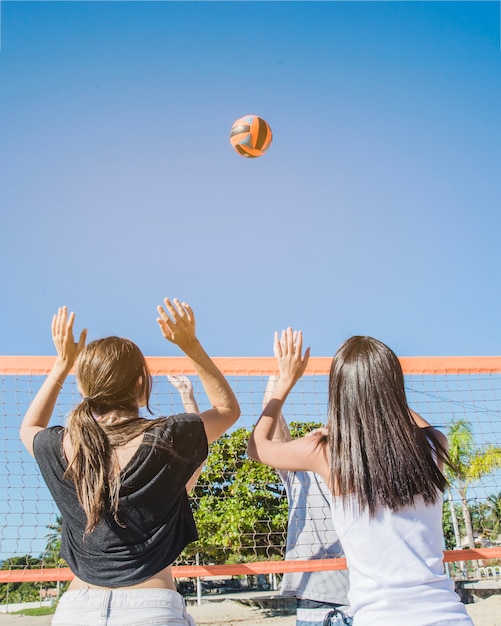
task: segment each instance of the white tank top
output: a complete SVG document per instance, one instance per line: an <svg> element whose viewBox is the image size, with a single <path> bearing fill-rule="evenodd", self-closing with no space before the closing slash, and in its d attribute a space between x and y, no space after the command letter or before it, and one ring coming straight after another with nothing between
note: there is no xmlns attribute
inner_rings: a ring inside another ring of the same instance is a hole
<svg viewBox="0 0 501 626"><path fill-rule="evenodd" d="M344 506L342 498L334 496L331 501L333 520L347 559L350 585L349 597L354 619L354 626L464 626L473 624L454 589L454 583L444 574L443 557L442 502L440 497L433 505L426 506L422 498L417 498L414 505L394 512L383 508L374 518L370 518L368 512L361 512L354 498L349 498Z"/></svg>

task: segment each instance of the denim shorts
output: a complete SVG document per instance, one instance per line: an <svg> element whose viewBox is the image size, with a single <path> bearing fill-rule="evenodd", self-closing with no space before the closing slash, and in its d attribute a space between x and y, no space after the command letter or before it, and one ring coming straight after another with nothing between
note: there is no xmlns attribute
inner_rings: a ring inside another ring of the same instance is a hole
<svg viewBox="0 0 501 626"><path fill-rule="evenodd" d="M119 589L115 590L89 589L66 592L61 598L51 623L51 626L196 626L193 618L187 614L185 603L183 597L175 591L167 589Z"/></svg>

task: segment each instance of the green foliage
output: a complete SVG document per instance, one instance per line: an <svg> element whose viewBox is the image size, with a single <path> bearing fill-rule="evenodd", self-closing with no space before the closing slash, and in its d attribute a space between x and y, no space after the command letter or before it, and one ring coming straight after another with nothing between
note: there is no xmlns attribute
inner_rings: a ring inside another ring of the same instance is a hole
<svg viewBox="0 0 501 626"><path fill-rule="evenodd" d="M8 599L9 604L28 602L38 601L40 596L40 587L38 583L23 582L21 583L12 583L0 585L0 604L6 604Z"/></svg>
<svg viewBox="0 0 501 626"><path fill-rule="evenodd" d="M281 556L281 547L287 519L287 506L283 496L283 489L279 477L273 469L250 460L245 453L250 432L243 427L231 433L225 435L212 444L206 466L192 494L194 515L199 533L199 540L185 551L185 556L198 552L203 562L219 563L248 560L260 554L264 558L269 558L273 555Z"/></svg>
<svg viewBox="0 0 501 626"><path fill-rule="evenodd" d="M488 510L488 523L487 527L491 532L491 536L495 539L501 532L501 491L496 494L494 494L488 497L486 505Z"/></svg>
<svg viewBox="0 0 501 626"><path fill-rule="evenodd" d="M452 422L448 430L449 456L453 468L446 468L448 479L460 489L466 489L471 482L501 467L501 447L490 445L481 448L476 445L470 424L465 419L459 419Z"/></svg>
<svg viewBox="0 0 501 626"><path fill-rule="evenodd" d="M59 557L62 531L62 516L58 515L56 518L55 523L50 525L47 527L51 532L46 536L47 542L46 547L42 555L45 567L61 567L65 566L64 560Z"/></svg>
<svg viewBox="0 0 501 626"><path fill-rule="evenodd" d="M273 469L248 458L246 452L250 431L244 428L240 428L212 443L207 463L192 494L193 510L199 534L199 540L188 547L181 556L182 561L193 561L194 555L198 553L201 563L234 563L260 559L284 559L288 509L284 488L277 472ZM296 422L290 425L292 436L300 436L322 424Z"/></svg>
<svg viewBox="0 0 501 626"><path fill-rule="evenodd" d="M63 567L66 565L65 561L59 558L59 550L61 537L62 523L62 519L58 515L54 524L47 527L51 532L47 537L48 542L44 551L40 557L36 558L30 555L11 557L2 562L1 569L8 570L16 570L37 569L51 567ZM17 603L39 601L40 597L40 583L25 582L21 583L0 584L0 604L5 604L7 601L12 604ZM56 588L57 582L43 582L43 589ZM69 585L69 581L58 585L62 594ZM46 612L41 613L31 613L34 614L49 614ZM42 611L47 611L47 608L41 608ZM22 611L27 614L26 610ZM53 608L49 612L53 612Z"/></svg>
<svg viewBox="0 0 501 626"><path fill-rule="evenodd" d="M4 605L7 601L10 603L19 603L39 600L39 585L34 583L25 582L0 584L0 603ZM40 568L41 560L28 555L23 556L11 557L5 560L2 564L1 569L6 570L21 570L25 569Z"/></svg>
<svg viewBox="0 0 501 626"><path fill-rule="evenodd" d="M19 611L12 613L18 615L34 616L38 616L51 615L55 613L56 605L52 607L40 607L28 609L29 608Z"/></svg>
<svg viewBox="0 0 501 626"><path fill-rule="evenodd" d="M289 427L292 437L295 438L303 436L307 434L313 430L320 428L325 427L325 424L320 423L316 422L294 422L289 423Z"/></svg>

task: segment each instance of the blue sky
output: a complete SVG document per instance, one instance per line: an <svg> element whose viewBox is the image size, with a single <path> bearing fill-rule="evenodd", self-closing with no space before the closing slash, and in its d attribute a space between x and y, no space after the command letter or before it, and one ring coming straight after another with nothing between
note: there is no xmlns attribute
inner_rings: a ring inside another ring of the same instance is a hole
<svg viewBox="0 0 501 626"><path fill-rule="evenodd" d="M0 339L1 354L53 354L49 320L58 306L65 304L77 312L77 327L88 326L90 339L116 333L134 339L148 355L179 355L178 349L165 343L157 329L155 308L166 294L187 300L197 313L199 336L211 355L270 355L273 331L289 325L302 329L314 356L328 356L351 334L370 334L388 343L399 355L501 355L500 235L501 229L501 67L499 2L24 2L4 0L1 5L0 98L0 203L2 214L0 253L4 270ZM239 158L228 143L231 122L249 112L263 116L273 128L274 143L262 159Z"/></svg>

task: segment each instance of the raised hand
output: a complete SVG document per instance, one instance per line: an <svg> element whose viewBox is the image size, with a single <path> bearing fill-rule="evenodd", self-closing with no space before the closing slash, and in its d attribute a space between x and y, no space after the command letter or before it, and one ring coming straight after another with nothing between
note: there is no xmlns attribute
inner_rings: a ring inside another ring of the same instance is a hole
<svg viewBox="0 0 501 626"><path fill-rule="evenodd" d="M195 331L195 318L191 307L185 302L180 302L177 298L172 301L168 298L164 298L164 304L165 308L161 305L156 308L160 316L157 319L160 329L164 338L178 346L184 352L190 349L197 341Z"/></svg>
<svg viewBox="0 0 501 626"><path fill-rule="evenodd" d="M176 388L179 394L185 410L192 413L199 413L199 408L194 395L193 385L190 379L186 376L182 374L178 375L173 375L167 375L168 381Z"/></svg>
<svg viewBox="0 0 501 626"><path fill-rule="evenodd" d="M191 380L186 376L182 374L176 375L172 374L167 376L168 381L175 387L180 394L193 394L193 386Z"/></svg>
<svg viewBox="0 0 501 626"><path fill-rule="evenodd" d="M53 316L51 329L53 341L57 352L58 358L65 363L68 367L72 367L81 351L82 351L85 345L87 334L87 329L82 329L78 342L74 341L73 328L75 317L74 311L68 317L68 311L66 306L58 308L58 312Z"/></svg>
<svg viewBox="0 0 501 626"><path fill-rule="evenodd" d="M20 430L20 437L28 452L33 456L33 440L37 433L47 427L56 403L58 395L63 386L64 381L85 345L87 330L82 330L78 342L74 342L73 327L75 316L73 312L68 316L67 307L61 307L53 317L51 326L52 336L57 352L57 358L50 372L31 403L23 419Z"/></svg>
<svg viewBox="0 0 501 626"><path fill-rule="evenodd" d="M277 358L280 375L280 380L287 383L292 387L302 376L306 368L309 359L310 351L309 347L305 350L304 357L302 354L302 331L295 331L290 327L286 330L282 331L280 338L277 331L275 334L274 345L274 353Z"/></svg>

